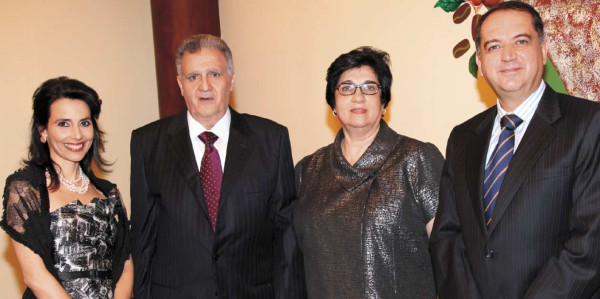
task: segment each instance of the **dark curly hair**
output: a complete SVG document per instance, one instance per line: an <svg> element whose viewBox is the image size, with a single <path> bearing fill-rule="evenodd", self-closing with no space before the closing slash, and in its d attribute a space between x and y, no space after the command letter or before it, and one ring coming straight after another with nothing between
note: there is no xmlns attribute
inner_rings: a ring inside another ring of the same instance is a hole
<svg viewBox="0 0 600 299"><path fill-rule="evenodd" d="M55 190L60 186L58 175L55 169L54 165L58 166L55 162L51 160L48 144L40 141L41 136L40 131L47 127L50 116L50 107L56 101L63 98L82 101L86 103L90 111L94 132L93 142L91 148L80 162L80 164L85 174L89 177L93 177L92 167L92 163L95 162L97 168L103 172L110 172L107 167L113 164L106 161L101 155L104 150L104 132L99 129L97 122L101 109L101 102L96 91L80 81L63 76L45 81L41 86L37 88L33 95L33 114L31 124L31 138L29 148L28 158L23 161L25 165L34 166L45 169L49 171L51 182L50 180L49 190Z"/></svg>
<svg viewBox="0 0 600 299"><path fill-rule="evenodd" d="M370 66L376 74L381 86L381 102L386 108L391 98L391 94L392 74L390 68L391 64L389 54L385 52L372 47L360 47L342 55L335 59L328 69L326 77L327 84L326 89L326 100L329 106L333 109L335 106L335 95L336 87L341 76L347 70L364 66Z"/></svg>

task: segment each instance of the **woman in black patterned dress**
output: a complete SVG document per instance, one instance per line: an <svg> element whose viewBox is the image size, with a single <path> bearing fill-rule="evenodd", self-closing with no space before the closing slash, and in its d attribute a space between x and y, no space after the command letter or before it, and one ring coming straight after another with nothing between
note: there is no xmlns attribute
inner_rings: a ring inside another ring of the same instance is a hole
<svg viewBox="0 0 600 299"><path fill-rule="evenodd" d="M100 155L103 150L103 132L98 128L97 121L100 112L101 102L96 92L82 82L64 77L60 77L44 82L33 95L33 111L29 157L24 162L25 166L7 178L4 194L4 213L0 224L10 237L27 288L22 298L131 298L133 267L130 254L127 216L118 190L114 184L96 177L92 171L92 163L102 172L109 165Z"/></svg>

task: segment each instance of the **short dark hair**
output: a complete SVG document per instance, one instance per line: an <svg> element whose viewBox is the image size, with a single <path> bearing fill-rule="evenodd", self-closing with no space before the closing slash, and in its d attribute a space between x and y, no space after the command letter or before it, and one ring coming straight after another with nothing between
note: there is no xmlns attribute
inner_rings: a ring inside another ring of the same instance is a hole
<svg viewBox="0 0 600 299"><path fill-rule="evenodd" d="M224 40L219 37L213 35L207 34L198 34L190 37L184 40L178 48L176 55L176 64L178 75L182 76L181 69L181 64L183 57L185 53L195 53L199 51L203 48L213 48L218 50L222 53L226 60L227 64L227 70L230 75L234 72L234 66L233 61L232 54L230 49Z"/></svg>
<svg viewBox="0 0 600 299"><path fill-rule="evenodd" d="M55 163L51 159L48 144L41 142L40 128L47 128L50 115L50 109L52 104L56 101L63 98L74 100L79 100L85 102L90 110L94 133L93 141L90 149L79 163L87 177L93 177L92 166L92 162L95 162L97 168L103 172L110 172L106 167L112 165L102 158L101 152L104 152L104 132L99 129L97 122L101 109L101 102L96 91L80 81L63 76L45 81L41 86L37 88L33 95L33 114L31 124L31 138L29 148L28 158L24 160L25 165L36 166L48 170L51 181L49 187L50 190L55 190L60 186L58 175L54 167Z"/></svg>
<svg viewBox="0 0 600 299"><path fill-rule="evenodd" d="M479 21L476 28L475 40L477 55L480 55L481 47L481 28L486 18L495 12L500 11L506 11L510 10L519 11L525 12L530 14L533 26L536 31L538 35L540 45L544 43L544 25L540 15L532 6L526 3L518 1L505 1L507 2L502 2L494 6L483 15Z"/></svg>
<svg viewBox="0 0 600 299"><path fill-rule="evenodd" d="M372 47L360 47L347 53L343 54L336 58L328 68L326 78L327 83L326 90L326 100L329 106L333 109L335 106L335 95L336 87L341 76L347 70L364 66L370 66L375 73L381 86L381 102L386 108L390 101L391 95L392 74L390 68L391 63L389 54L385 52Z"/></svg>

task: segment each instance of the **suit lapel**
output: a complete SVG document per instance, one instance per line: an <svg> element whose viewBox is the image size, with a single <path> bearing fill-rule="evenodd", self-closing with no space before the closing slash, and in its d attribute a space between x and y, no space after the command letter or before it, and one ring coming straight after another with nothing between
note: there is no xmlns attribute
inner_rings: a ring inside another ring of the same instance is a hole
<svg viewBox="0 0 600 299"><path fill-rule="evenodd" d="M484 115L483 119L475 129L474 134L468 145L466 160L466 170L467 180L471 197L472 204L481 230L483 235L487 236L487 226L485 220L483 209L483 180L486 157L492 128L497 109L489 109L487 113Z"/></svg>
<svg viewBox="0 0 600 299"><path fill-rule="evenodd" d="M243 172L245 166L254 146L250 137L252 133L251 130L243 117L237 112L230 108L231 114L231 118L230 133L227 148L227 152L225 164L222 184L219 205L220 209L228 199L230 193L238 181L240 176Z"/></svg>
<svg viewBox="0 0 600 299"><path fill-rule="evenodd" d="M201 183L200 173L198 169L189 135L189 131L187 123L187 112L185 111L178 115L168 130L168 150L171 157L175 160L183 178L201 207L207 220L210 221Z"/></svg>
<svg viewBox="0 0 600 299"><path fill-rule="evenodd" d="M492 216L493 220L488 228L489 234L493 231L523 182L547 146L556 134L556 130L551 124L560 118L561 114L557 99L557 94L548 86L547 86L534 115L510 163L499 191L498 198Z"/></svg>

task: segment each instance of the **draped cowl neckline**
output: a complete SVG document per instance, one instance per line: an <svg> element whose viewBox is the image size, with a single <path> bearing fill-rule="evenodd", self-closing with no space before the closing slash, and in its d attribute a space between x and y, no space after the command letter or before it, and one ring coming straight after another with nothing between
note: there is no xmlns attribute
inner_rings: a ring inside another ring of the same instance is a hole
<svg viewBox="0 0 600 299"><path fill-rule="evenodd" d="M331 160L331 167L335 178L346 190L351 191L357 188L363 183L374 176L383 165L394 149L392 145L399 136L387 125L385 121L380 120L380 128L375 138L355 164L351 166L344 156L342 151L341 144L345 136L342 129L339 130L334 141Z"/></svg>

